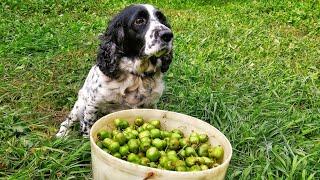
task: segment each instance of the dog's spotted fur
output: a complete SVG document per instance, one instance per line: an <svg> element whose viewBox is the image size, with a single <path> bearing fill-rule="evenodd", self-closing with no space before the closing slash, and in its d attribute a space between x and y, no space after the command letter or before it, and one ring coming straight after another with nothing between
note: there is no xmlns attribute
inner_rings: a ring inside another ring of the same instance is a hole
<svg viewBox="0 0 320 180"><path fill-rule="evenodd" d="M80 120L80 130L83 135L87 136L93 123L96 121L100 114L105 114L124 109L132 108L151 107L155 105L164 90L163 73L167 71L171 62L172 56L172 34L169 25L162 14L151 5L133 5L125 9L112 20L105 34L101 39L102 40L97 57L97 64L92 67L87 77L83 86L78 93L78 98L71 112L64 122L61 123L60 129L56 136L58 137L65 136L68 132L69 127L76 121ZM144 26L139 25L133 28L137 32L132 35L132 23L137 18L146 18L147 22ZM165 32L169 36L169 41L162 36ZM135 37L142 37L140 39Z"/></svg>

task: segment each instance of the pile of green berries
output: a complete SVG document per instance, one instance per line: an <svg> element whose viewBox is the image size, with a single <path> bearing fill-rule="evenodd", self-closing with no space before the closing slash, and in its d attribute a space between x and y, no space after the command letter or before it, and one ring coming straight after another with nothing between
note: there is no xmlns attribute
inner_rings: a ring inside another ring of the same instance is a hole
<svg viewBox="0 0 320 180"><path fill-rule="evenodd" d="M149 122L145 122L141 117L135 119L134 124L130 125L125 119L115 119L114 122L116 129L112 130L112 132L106 130L102 130L97 133L98 139L96 143L100 148L116 157L133 163L156 168L177 171L197 171L206 170L222 163L224 151L221 146L212 147L208 141L208 136L205 134L199 134L195 132L192 132L189 137L184 137L184 134L180 130L176 129L170 131L162 130L161 125L159 120L150 120Z"/></svg>

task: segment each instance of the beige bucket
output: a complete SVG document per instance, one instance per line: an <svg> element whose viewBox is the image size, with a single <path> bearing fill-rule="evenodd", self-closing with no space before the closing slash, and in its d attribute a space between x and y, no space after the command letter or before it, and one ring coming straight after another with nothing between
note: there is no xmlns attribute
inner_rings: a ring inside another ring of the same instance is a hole
<svg viewBox="0 0 320 180"><path fill-rule="evenodd" d="M192 179L210 180L217 179L224 179L232 154L232 148L230 143L226 137L218 130L209 124L196 118L188 116L183 114L167 111L151 109L133 109L129 110L125 110L109 114L98 120L93 126L90 133L93 178L97 180L138 180L149 179L174 180L179 179L183 180ZM97 139L97 132L102 129L106 129L109 130L114 129L113 120L116 118L124 118L133 124L134 117L141 116L147 121L150 119L159 119L163 128L169 130L177 128L183 131L185 135L189 135L193 131L208 134L210 143L214 145L222 145L225 152L222 164L214 168L208 170L195 172L180 172L157 169L134 164L117 158L107 153L98 147L95 143Z"/></svg>

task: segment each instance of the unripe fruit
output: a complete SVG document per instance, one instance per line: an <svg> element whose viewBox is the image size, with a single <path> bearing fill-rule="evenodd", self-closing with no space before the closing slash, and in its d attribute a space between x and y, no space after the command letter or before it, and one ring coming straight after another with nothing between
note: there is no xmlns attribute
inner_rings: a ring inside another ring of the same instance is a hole
<svg viewBox="0 0 320 180"><path fill-rule="evenodd" d="M135 139L132 139L128 141L128 144L127 142L130 152L134 153L138 153L140 143L139 140Z"/></svg>
<svg viewBox="0 0 320 180"><path fill-rule="evenodd" d="M161 136L161 131L158 129L152 129L151 128L150 133L151 138L160 138Z"/></svg>
<svg viewBox="0 0 320 180"><path fill-rule="evenodd" d="M196 161L196 158L194 157L187 157L185 160L187 166L191 167L191 166L195 165Z"/></svg>
<svg viewBox="0 0 320 180"><path fill-rule="evenodd" d="M119 151L120 145L118 142L112 141L114 142L110 142L112 143L110 144L108 149L109 149L111 153L115 153Z"/></svg>
<svg viewBox="0 0 320 180"><path fill-rule="evenodd" d="M151 120L153 121L148 122L156 128L159 129L161 126L161 124L159 120Z"/></svg>
<svg viewBox="0 0 320 180"><path fill-rule="evenodd" d="M185 148L186 155L187 157L192 156L196 156L197 155L195 149L191 147L186 147L188 148Z"/></svg>
<svg viewBox="0 0 320 180"><path fill-rule="evenodd" d="M224 151L222 147L221 146L218 146L211 148L207 151L209 152L209 157L219 159L223 158Z"/></svg>
<svg viewBox="0 0 320 180"><path fill-rule="evenodd" d="M173 150L177 150L179 147L179 140L176 138L170 138L168 145L168 148Z"/></svg>
<svg viewBox="0 0 320 180"><path fill-rule="evenodd" d="M100 140L104 140L106 138L111 138L111 133L109 131L105 130L100 130L97 134L97 135Z"/></svg>
<svg viewBox="0 0 320 180"><path fill-rule="evenodd" d="M153 162L157 161L160 157L160 153L157 148L153 147L152 147L148 149L146 153L146 156L149 160Z"/></svg>
<svg viewBox="0 0 320 180"><path fill-rule="evenodd" d="M208 156L208 152L209 146L208 144L202 144L198 149L198 155L201 156Z"/></svg>
<svg viewBox="0 0 320 180"><path fill-rule="evenodd" d="M150 137L151 136L150 131L146 130L143 131L139 133L139 138L141 139L145 137Z"/></svg>
<svg viewBox="0 0 320 180"><path fill-rule="evenodd" d="M144 124L144 121L142 117L137 117L134 122L135 125L140 127L141 126Z"/></svg>
<svg viewBox="0 0 320 180"><path fill-rule="evenodd" d="M120 147L119 152L122 156L127 156L129 153L129 148L127 144L125 145Z"/></svg>
<svg viewBox="0 0 320 180"><path fill-rule="evenodd" d="M207 142L209 138L208 139L208 135L204 134L200 134L199 137L199 141L202 143L206 143Z"/></svg>
<svg viewBox="0 0 320 180"><path fill-rule="evenodd" d="M113 140L117 142L121 145L124 145L125 144L127 140L124 134L123 133L119 133L115 135L113 139Z"/></svg>

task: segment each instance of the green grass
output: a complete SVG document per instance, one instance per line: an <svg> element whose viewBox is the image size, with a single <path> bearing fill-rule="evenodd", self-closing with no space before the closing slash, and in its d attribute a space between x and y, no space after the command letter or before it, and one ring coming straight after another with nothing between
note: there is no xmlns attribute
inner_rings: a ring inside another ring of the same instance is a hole
<svg viewBox="0 0 320 180"><path fill-rule="evenodd" d="M234 152L227 175L227 179L320 179L320 173L320 19L320 1L203 1L196 1L173 0L167 2L154 0L149 2L161 8L170 20L175 34L174 61L166 77L167 89L157 108L180 112L200 118L210 123L219 129L230 139ZM75 127L70 139L64 140L52 138L60 123L70 110L76 99L77 92L84 81L90 67L94 64L98 42L97 37L105 28L109 19L132 1L89 1L85 2L65 1L6 0L1 2L0 15L0 108L1 115L0 120L0 177L7 179L91 178L90 147L87 139L82 138Z"/></svg>

